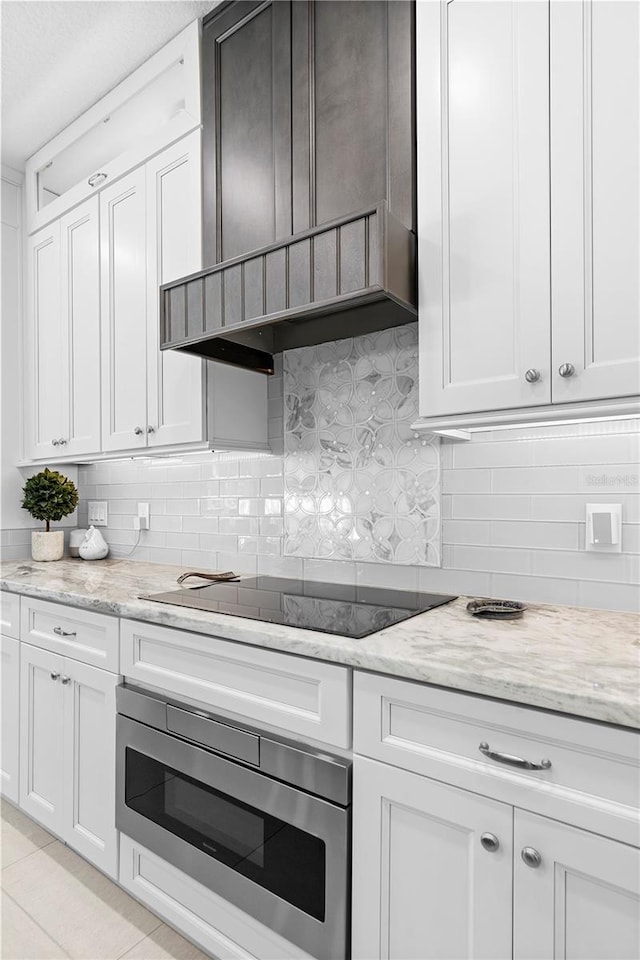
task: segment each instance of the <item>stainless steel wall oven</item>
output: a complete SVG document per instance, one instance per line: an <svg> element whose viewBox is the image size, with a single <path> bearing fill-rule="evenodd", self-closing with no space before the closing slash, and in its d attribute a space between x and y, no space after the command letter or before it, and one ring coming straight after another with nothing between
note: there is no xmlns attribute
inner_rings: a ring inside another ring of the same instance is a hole
<svg viewBox="0 0 640 960"><path fill-rule="evenodd" d="M256 729L211 711L194 701L176 701L153 689L124 684L117 689L117 798L116 821L118 829L311 954L323 960L339 960L348 956L349 922L351 761Z"/></svg>

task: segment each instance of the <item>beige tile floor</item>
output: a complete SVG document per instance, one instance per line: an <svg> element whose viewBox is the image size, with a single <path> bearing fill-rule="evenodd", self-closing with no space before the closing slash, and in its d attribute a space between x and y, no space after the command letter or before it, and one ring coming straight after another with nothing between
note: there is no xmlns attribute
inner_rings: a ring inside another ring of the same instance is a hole
<svg viewBox="0 0 640 960"><path fill-rule="evenodd" d="M211 960L196 947L146 909L65 845L52 836L10 804L2 800L0 807L1 887L1 957L5 960L55 960L62 958L84 960Z"/></svg>

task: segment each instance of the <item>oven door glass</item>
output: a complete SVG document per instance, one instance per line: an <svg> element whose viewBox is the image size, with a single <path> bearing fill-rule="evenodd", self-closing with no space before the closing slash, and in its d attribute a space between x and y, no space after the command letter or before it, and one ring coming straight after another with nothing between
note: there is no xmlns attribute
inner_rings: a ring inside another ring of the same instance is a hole
<svg viewBox="0 0 640 960"><path fill-rule="evenodd" d="M325 920L325 873L326 851L322 840L186 775L127 746L125 760L125 802L127 806L321 922Z"/></svg>

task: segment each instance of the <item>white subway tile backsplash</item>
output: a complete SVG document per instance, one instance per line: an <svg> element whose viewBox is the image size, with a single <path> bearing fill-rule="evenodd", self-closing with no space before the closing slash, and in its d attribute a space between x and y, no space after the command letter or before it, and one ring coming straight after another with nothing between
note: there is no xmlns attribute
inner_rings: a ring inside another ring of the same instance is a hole
<svg viewBox="0 0 640 960"><path fill-rule="evenodd" d="M166 500L165 511L167 515L191 516L196 515L199 511L199 500L173 499Z"/></svg>
<svg viewBox="0 0 640 960"><path fill-rule="evenodd" d="M321 544L315 557L282 556L284 535L296 518L283 515L284 478L294 477L291 447L284 451L282 356L275 359L279 374L268 379L270 454L185 455L178 458L104 463L79 467L79 525L86 525L86 500L107 499L110 523L104 532L115 557L129 554L139 534L132 527L139 500L151 503L151 531L145 532L131 558L173 563L188 568L281 576L461 595L494 596L534 603L557 603L626 610L640 609L640 421L567 425L478 434L470 442L416 445L410 433L401 455L417 457L433 500L428 522L437 525L442 516L443 568L383 562L323 558ZM584 552L585 503L620 502L623 510L623 552L617 556ZM394 483L400 480L402 463L376 463L374 455L364 472L376 480L360 489L358 471L339 470L341 483L352 477L357 517L367 509L367 490L384 493L385 469ZM301 490L306 476L330 486L324 493L332 494L332 468L308 471L303 449L294 443ZM3 556L28 556L30 531L16 531L19 542L3 531ZM372 382L365 355L351 386L370 404ZM347 467L362 450L368 438L360 431L343 442ZM428 547L430 563L437 557L429 527ZM333 424L325 439L336 439ZM335 467L334 446L328 458Z"/></svg>
<svg viewBox="0 0 640 960"><path fill-rule="evenodd" d="M602 583L595 581L584 581L577 584L578 590L577 605L585 607L590 607L596 609L610 609L633 612L640 612L640 589L637 584Z"/></svg>
<svg viewBox="0 0 640 960"><path fill-rule="evenodd" d="M249 535L257 535L259 532L259 522L257 517L251 517L239 516L237 517L221 517L219 520L219 530L220 534Z"/></svg>
<svg viewBox="0 0 640 960"><path fill-rule="evenodd" d="M478 442L478 438L474 436L472 440L468 442L451 444L453 455L453 467L457 469L480 468L489 468L527 466L533 462L533 455L532 444L527 441L506 441L504 436L492 442Z"/></svg>
<svg viewBox="0 0 640 960"><path fill-rule="evenodd" d="M471 571L460 569L453 570L444 568L418 568L418 589L423 592L473 596L481 597L486 596L491 596L491 574L487 572Z"/></svg>
<svg viewBox="0 0 640 960"><path fill-rule="evenodd" d="M219 533L219 520L217 516L194 516L192 517L186 517L182 518L182 530L189 533L214 534Z"/></svg>
<svg viewBox="0 0 640 960"><path fill-rule="evenodd" d="M508 546L524 548L543 549L577 550L579 546L579 524L563 523L523 521L492 521L490 525L490 541L492 545Z"/></svg>
<svg viewBox="0 0 640 960"><path fill-rule="evenodd" d="M220 497L257 498L260 493L260 479L239 478L220 480Z"/></svg>
<svg viewBox="0 0 640 960"><path fill-rule="evenodd" d="M601 554L590 552L539 551L532 554L532 571L535 575L555 577L563 579L582 580L636 584L640 582L640 558L636 555L614 554Z"/></svg>
<svg viewBox="0 0 640 960"><path fill-rule="evenodd" d="M638 436L633 434L621 434L606 436L593 436L559 437L539 440L528 444L533 452L535 463L539 465L563 464L586 465L616 463L637 463L640 458L640 442Z"/></svg>
<svg viewBox="0 0 640 960"><path fill-rule="evenodd" d="M577 581L559 580L549 577L522 576L516 575L494 573L491 577L491 594L494 598L530 602L569 605L575 605L578 601L578 585Z"/></svg>
<svg viewBox="0 0 640 960"><path fill-rule="evenodd" d="M442 519L442 533L443 543L450 544L487 545L491 543L491 521L486 520L448 519Z"/></svg>
<svg viewBox="0 0 640 960"><path fill-rule="evenodd" d="M418 591L418 567L409 565L400 565L365 563L356 563L356 581L359 586L365 586L378 587L386 589L392 589Z"/></svg>
<svg viewBox="0 0 640 960"><path fill-rule="evenodd" d="M201 570L207 572L223 572L230 568L222 566L218 567L216 553L211 551L185 549L181 551L181 559L177 562L186 567Z"/></svg>
<svg viewBox="0 0 640 960"><path fill-rule="evenodd" d="M177 532L184 529L182 516L168 516L164 514L154 514L153 512L150 516L150 530L169 532ZM110 525L112 525L113 518L110 516Z"/></svg>
<svg viewBox="0 0 640 960"><path fill-rule="evenodd" d="M208 550L214 552L238 553L238 537L233 535L211 534L200 534L199 539L199 548L203 550Z"/></svg>
<svg viewBox="0 0 640 960"><path fill-rule="evenodd" d="M491 489L491 471L487 469L467 469L465 470L442 470L441 479L441 491L445 494L471 493L476 494L489 493Z"/></svg>
<svg viewBox="0 0 640 960"><path fill-rule="evenodd" d="M532 551L525 549L511 549L492 546L479 546L454 545L446 547L443 556L444 565L450 568L488 572L527 574L532 571Z"/></svg>
<svg viewBox="0 0 640 960"><path fill-rule="evenodd" d="M456 519L528 519L530 515L530 497L521 495L503 495L499 496L487 495L475 495L462 494L451 496L451 518Z"/></svg>
<svg viewBox="0 0 640 960"><path fill-rule="evenodd" d="M575 491L577 487L577 481L578 471L576 467L537 467L499 468L492 470L492 493L497 494L540 493L553 493L560 490Z"/></svg>
<svg viewBox="0 0 640 960"><path fill-rule="evenodd" d="M200 500L200 508L199 513L203 516L213 516L217 517L222 516L233 516L238 514L239 510L239 502L237 498L230 497L218 498L208 497Z"/></svg>

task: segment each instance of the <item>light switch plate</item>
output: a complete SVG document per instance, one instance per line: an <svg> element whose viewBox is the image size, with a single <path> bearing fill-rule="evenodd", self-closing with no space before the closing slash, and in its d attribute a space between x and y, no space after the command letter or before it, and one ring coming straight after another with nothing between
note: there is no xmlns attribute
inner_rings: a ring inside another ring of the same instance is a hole
<svg viewBox="0 0 640 960"><path fill-rule="evenodd" d="M611 553L621 553L621 524L622 504L597 504L586 504L586 524L585 547L587 551L593 551Z"/></svg>
<svg viewBox="0 0 640 960"><path fill-rule="evenodd" d="M88 523L94 526L107 526L108 522L108 503L105 501L88 501Z"/></svg>

